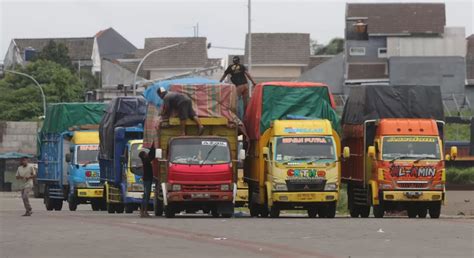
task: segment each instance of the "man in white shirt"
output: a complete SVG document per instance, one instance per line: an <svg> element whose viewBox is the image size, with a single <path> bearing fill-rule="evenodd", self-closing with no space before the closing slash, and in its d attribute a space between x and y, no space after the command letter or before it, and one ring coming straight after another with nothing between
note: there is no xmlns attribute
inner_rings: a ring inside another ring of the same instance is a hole
<svg viewBox="0 0 474 258"><path fill-rule="evenodd" d="M34 184L32 180L36 177L36 173L34 168L32 165L28 164L28 158L26 157L22 157L20 161L21 163L17 170L16 175L16 180L20 180L24 183L21 187L21 194L24 205L26 211L24 215L22 216L31 216L32 212L32 210L31 206L29 202L29 195L32 190Z"/></svg>

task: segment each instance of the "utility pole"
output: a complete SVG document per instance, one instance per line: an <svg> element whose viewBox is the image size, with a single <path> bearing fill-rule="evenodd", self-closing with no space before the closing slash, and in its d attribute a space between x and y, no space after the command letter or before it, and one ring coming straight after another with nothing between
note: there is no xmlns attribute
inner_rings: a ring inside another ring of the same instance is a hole
<svg viewBox="0 0 474 258"><path fill-rule="evenodd" d="M248 0L248 59L247 57L248 63L248 68L249 72L251 71L252 67L251 51L252 47L251 32L251 0ZM250 87L249 94L250 98L252 94L252 90L254 85L253 85Z"/></svg>

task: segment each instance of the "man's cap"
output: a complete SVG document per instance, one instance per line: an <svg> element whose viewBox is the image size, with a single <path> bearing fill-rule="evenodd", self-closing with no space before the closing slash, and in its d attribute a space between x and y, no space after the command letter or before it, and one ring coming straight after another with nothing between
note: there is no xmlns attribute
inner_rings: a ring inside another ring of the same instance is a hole
<svg viewBox="0 0 474 258"><path fill-rule="evenodd" d="M167 90L165 88L161 87L160 86L157 90L157 94L167 93Z"/></svg>
<svg viewBox="0 0 474 258"><path fill-rule="evenodd" d="M240 57L239 56L235 56L234 55L233 60L239 60L240 62Z"/></svg>

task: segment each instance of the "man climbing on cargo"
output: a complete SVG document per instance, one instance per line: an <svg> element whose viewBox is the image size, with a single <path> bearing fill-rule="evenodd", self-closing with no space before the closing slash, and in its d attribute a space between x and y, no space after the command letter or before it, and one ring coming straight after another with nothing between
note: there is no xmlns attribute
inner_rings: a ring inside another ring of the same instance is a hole
<svg viewBox="0 0 474 258"><path fill-rule="evenodd" d="M29 194L31 193L33 186L33 180L36 176L35 168L30 164L28 164L28 158L26 157L22 157L20 161L20 165L17 170L16 175L16 180L20 180L24 183L21 186L21 195L26 212L23 216L31 216L32 212L32 209L29 200Z"/></svg>
<svg viewBox="0 0 474 258"><path fill-rule="evenodd" d="M186 135L186 119L191 119L195 121L198 127L198 134L202 135L204 128L192 107L192 102L190 98L183 94L175 92L168 92L165 88L160 87L156 92L163 101L161 113L161 117L168 118L177 113L181 123L182 132L182 136Z"/></svg>
<svg viewBox="0 0 474 258"><path fill-rule="evenodd" d="M233 64L229 65L225 71L220 81L221 83L230 73L232 83L235 84L237 91L237 95L242 98L244 106L244 114L246 109L248 101L249 92L249 88L247 78L256 86L256 83L248 72L246 67L240 63L240 58L237 56L233 56Z"/></svg>
<svg viewBox="0 0 474 258"><path fill-rule="evenodd" d="M148 213L148 208L151 192L151 190L153 178L152 161L154 157L154 152L149 150L148 154L144 149L140 151L139 156L142 162L143 174L143 178L142 176L144 190L141 207L140 212L140 217L144 218L149 217L150 217Z"/></svg>

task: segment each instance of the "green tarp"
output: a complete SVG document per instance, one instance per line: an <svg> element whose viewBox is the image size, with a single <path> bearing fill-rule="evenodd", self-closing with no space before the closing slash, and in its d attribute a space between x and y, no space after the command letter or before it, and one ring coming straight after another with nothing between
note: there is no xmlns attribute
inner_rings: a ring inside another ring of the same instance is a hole
<svg viewBox="0 0 474 258"><path fill-rule="evenodd" d="M329 96L327 87L295 87L265 86L263 91L262 114L260 121L260 134L263 134L270 126L271 121L285 118L288 115L293 115L324 119L328 119L331 123L334 129L340 134L341 130L340 124L340 120L333 108L332 108L327 96Z"/></svg>
<svg viewBox="0 0 474 258"><path fill-rule="evenodd" d="M48 105L45 120L41 129L41 133L61 133L65 131L70 127L91 124L100 124L106 105L103 103L92 103L88 102L86 103L62 103L50 104Z"/></svg>

